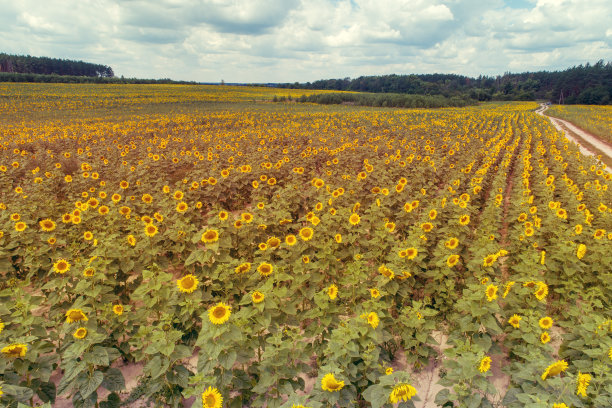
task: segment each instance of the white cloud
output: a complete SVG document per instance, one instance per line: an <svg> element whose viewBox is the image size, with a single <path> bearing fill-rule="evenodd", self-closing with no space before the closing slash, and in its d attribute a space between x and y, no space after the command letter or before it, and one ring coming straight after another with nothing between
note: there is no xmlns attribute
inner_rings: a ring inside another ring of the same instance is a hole
<svg viewBox="0 0 612 408"><path fill-rule="evenodd" d="M612 59L612 4L607 0L428 0L86 0L75 1L0 0L0 43L4 52L79 59L111 65L118 75L212 81L245 82L310 81L323 78L399 73L451 72L472 75L546 69L561 69L581 63Z"/></svg>

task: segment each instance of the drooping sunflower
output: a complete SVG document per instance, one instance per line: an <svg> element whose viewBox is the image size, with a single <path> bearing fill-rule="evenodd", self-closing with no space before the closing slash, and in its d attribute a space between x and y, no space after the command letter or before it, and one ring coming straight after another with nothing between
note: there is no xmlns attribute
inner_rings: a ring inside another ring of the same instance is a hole
<svg viewBox="0 0 612 408"><path fill-rule="evenodd" d="M394 387L390 394L389 399L392 404L395 404L401 402L406 402L416 395L417 391L412 385L404 383L400 383L395 386Z"/></svg>
<svg viewBox="0 0 612 408"><path fill-rule="evenodd" d="M263 302L265 295L262 293L258 291L254 291L252 294L252 300L255 304Z"/></svg>
<svg viewBox="0 0 612 408"><path fill-rule="evenodd" d="M359 224L360 220L360 216L358 214L354 213L349 217L349 223L354 226L358 224Z"/></svg>
<svg viewBox="0 0 612 408"><path fill-rule="evenodd" d="M587 249L586 245L584 244L579 244L577 248L577 250L576 255L578 259L582 259L586 253Z"/></svg>
<svg viewBox="0 0 612 408"><path fill-rule="evenodd" d="M177 286L181 292L186 293L190 293L194 292L198 285L199 281L193 274L189 274L178 280L177 281Z"/></svg>
<svg viewBox="0 0 612 408"><path fill-rule="evenodd" d="M70 270L71 265L67 260L63 259L60 259L54 263L53 266L53 270L57 273L62 274Z"/></svg>
<svg viewBox="0 0 612 408"><path fill-rule="evenodd" d="M46 232L50 232L56 229L56 223L50 219L45 219L41 221L40 220L39 224L42 230Z"/></svg>
<svg viewBox="0 0 612 408"><path fill-rule="evenodd" d="M228 305L226 305L222 302L218 302L215 306L211 307L208 311L209 320L214 324L219 325L225 323L229 318L231 314L231 307Z"/></svg>
<svg viewBox="0 0 612 408"><path fill-rule="evenodd" d="M87 329L83 327L79 327L73 334L73 337L77 339L82 339L86 337L87 333Z"/></svg>
<svg viewBox="0 0 612 408"><path fill-rule="evenodd" d="M586 391L591 379L591 375L587 373L582 374L579 370L577 378L577 386L576 395L582 396L583 397L587 397Z"/></svg>
<svg viewBox="0 0 612 408"><path fill-rule="evenodd" d="M206 244L211 243L217 242L219 238L219 234L218 230L214 229L208 229L202 233L201 240L203 242Z"/></svg>
<svg viewBox="0 0 612 408"><path fill-rule="evenodd" d="M452 268L453 267L459 262L460 258L460 256L455 254L451 254L447 259L447 266Z"/></svg>
<svg viewBox="0 0 612 408"><path fill-rule="evenodd" d="M201 395L202 400L203 408L221 408L223 403L223 399L217 388L214 388L209 386Z"/></svg>
<svg viewBox="0 0 612 408"><path fill-rule="evenodd" d="M535 294L536 298L541 301L544 301L549 291L548 286L545 282L540 281L538 282L537 283L537 288L534 294Z"/></svg>
<svg viewBox="0 0 612 408"><path fill-rule="evenodd" d="M486 296L488 301L490 302L496 299L497 297L498 286L491 284L486 288Z"/></svg>
<svg viewBox="0 0 612 408"><path fill-rule="evenodd" d="M313 237L314 233L314 231L312 228L308 227L303 227L305 228L300 229L299 234L300 238L305 241L309 241Z"/></svg>
<svg viewBox="0 0 612 408"><path fill-rule="evenodd" d="M28 349L28 346L24 344L20 344L14 343L16 344L11 344L1 349L0 352L11 358L23 357L25 356Z"/></svg>
<svg viewBox="0 0 612 408"><path fill-rule="evenodd" d="M344 386L344 381L339 381L334 377L333 373L327 373L322 379L321 386L324 391L334 392L336 391L340 391Z"/></svg>
<svg viewBox="0 0 612 408"><path fill-rule="evenodd" d="M84 312L80 309L71 309L66 312L65 317L66 315L66 322L71 323L79 321L88 321L88 319Z"/></svg>
<svg viewBox="0 0 612 408"><path fill-rule="evenodd" d="M392 279L393 279L395 274L394 273L392 270L385 265L381 265L378 269L379 273L391 280Z"/></svg>
<svg viewBox="0 0 612 408"><path fill-rule="evenodd" d="M337 296L338 292L338 288L337 285L333 284L327 288L327 293L329 297L331 300L335 300Z"/></svg>
<svg viewBox="0 0 612 408"><path fill-rule="evenodd" d="M503 298L507 298L506 297L510 291L512 287L515 283L514 281L510 281L506 283L503 295L502 296Z"/></svg>
<svg viewBox="0 0 612 408"><path fill-rule="evenodd" d="M568 365L568 363L564 360L559 360L547 367L543 374L542 373L541 379L544 380L549 377L551 377L559 374L563 372L567 369Z"/></svg>
<svg viewBox="0 0 612 408"><path fill-rule="evenodd" d="M274 269L272 265L264 262L259 265L257 269L261 276L266 277L272 274L272 273Z"/></svg>
<svg viewBox="0 0 612 408"><path fill-rule="evenodd" d="M484 356L480 362L479 367L479 371L482 373L484 373L490 370L492 360L491 357L487 356Z"/></svg>
<svg viewBox="0 0 612 408"><path fill-rule="evenodd" d="M523 318L516 314L514 314L507 322L515 328L519 328L520 326L520 320Z"/></svg>

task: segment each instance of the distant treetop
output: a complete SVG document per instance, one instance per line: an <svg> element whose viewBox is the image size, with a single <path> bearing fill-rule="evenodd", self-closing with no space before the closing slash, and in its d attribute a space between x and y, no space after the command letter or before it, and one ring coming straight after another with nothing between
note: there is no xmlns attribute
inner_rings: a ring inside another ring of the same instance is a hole
<svg viewBox="0 0 612 408"><path fill-rule="evenodd" d="M114 73L111 67L106 65L89 63L81 61L44 57L39 57L16 55L12 55L4 53L0 53L0 72L13 73L21 73L51 75L97 77L102 77L109 78L114 77Z"/></svg>

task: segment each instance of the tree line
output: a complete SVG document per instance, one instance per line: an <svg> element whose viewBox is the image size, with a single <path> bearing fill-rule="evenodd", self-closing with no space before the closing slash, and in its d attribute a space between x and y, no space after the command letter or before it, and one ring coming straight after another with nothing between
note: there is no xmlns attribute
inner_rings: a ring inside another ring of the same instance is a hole
<svg viewBox="0 0 612 408"><path fill-rule="evenodd" d="M438 95L448 98L470 99L478 101L503 100L547 100L555 103L578 104L612 104L612 63L601 60L596 63L576 66L562 71L547 71L516 73L507 73L493 77L482 75L476 78L453 74L441 74L362 76L358 78L330 79L304 83L282 84L274 85L283 88L312 89L382 93L394 93L420 95Z"/></svg>
<svg viewBox="0 0 612 408"><path fill-rule="evenodd" d="M295 102L302 103L314 103L327 105L332 104L342 104L364 106L384 107L407 108L431 108L454 107L461 107L476 104L474 100L455 97L447 97L440 95L420 95L389 93L325 93L321 94L303 95L299 98L295 98ZM283 102L292 100L291 96L274 96L272 102Z"/></svg>
<svg viewBox="0 0 612 408"><path fill-rule="evenodd" d="M0 53L0 73L40 74L45 75L74 76L110 78L114 77L114 73L111 67L105 65L65 59L17 55L12 55L4 53Z"/></svg>

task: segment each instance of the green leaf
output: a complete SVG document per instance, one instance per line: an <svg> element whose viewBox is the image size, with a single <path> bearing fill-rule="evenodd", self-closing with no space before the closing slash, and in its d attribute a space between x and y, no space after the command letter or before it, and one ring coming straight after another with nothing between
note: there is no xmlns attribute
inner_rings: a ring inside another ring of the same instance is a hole
<svg viewBox="0 0 612 408"><path fill-rule="evenodd" d="M92 375L88 377L86 381L80 385L79 390L82 399L86 400L93 392L97 390L100 385L102 384L104 377L103 373L100 371L95 371Z"/></svg>
<svg viewBox="0 0 612 408"><path fill-rule="evenodd" d="M44 382L40 384L38 391L37 389L37 394L43 402L50 402L54 403L56 398L56 385L52 382Z"/></svg>
<svg viewBox="0 0 612 408"><path fill-rule="evenodd" d="M22 402L26 402L32 397L34 393L30 388L18 386L10 384L3 384L2 390L6 396L11 396L18 401Z"/></svg>
<svg viewBox="0 0 612 408"><path fill-rule="evenodd" d="M88 363L95 365L102 366L109 366L109 357L107 352L105 348L100 346L94 346L92 350L88 352L83 355L83 360Z"/></svg>
<svg viewBox="0 0 612 408"><path fill-rule="evenodd" d="M109 368L104 374L104 378L102 384L103 387L110 391L120 391L125 389L125 382L124 377L122 373L119 369L115 368Z"/></svg>

